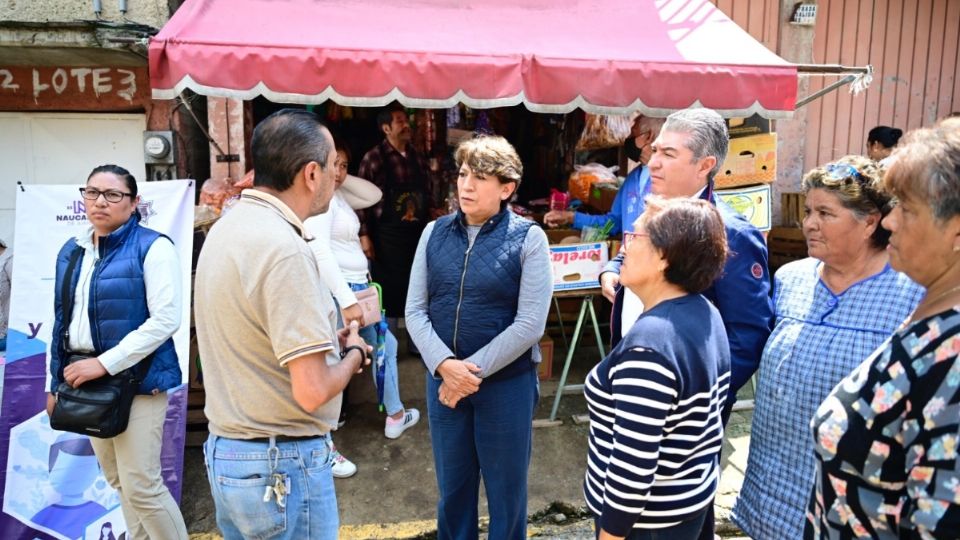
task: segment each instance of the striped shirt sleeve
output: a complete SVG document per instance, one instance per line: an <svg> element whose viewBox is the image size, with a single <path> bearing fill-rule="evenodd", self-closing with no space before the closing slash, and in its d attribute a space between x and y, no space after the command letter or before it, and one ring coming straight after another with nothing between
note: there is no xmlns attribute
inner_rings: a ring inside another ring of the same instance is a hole
<svg viewBox="0 0 960 540"><path fill-rule="evenodd" d="M674 410L680 392L677 374L666 359L656 351L639 348L627 352L619 363L609 370L611 393L612 434L609 460L604 481L604 495L600 524L605 531L618 536L627 536L647 504L656 471L667 418Z"/></svg>

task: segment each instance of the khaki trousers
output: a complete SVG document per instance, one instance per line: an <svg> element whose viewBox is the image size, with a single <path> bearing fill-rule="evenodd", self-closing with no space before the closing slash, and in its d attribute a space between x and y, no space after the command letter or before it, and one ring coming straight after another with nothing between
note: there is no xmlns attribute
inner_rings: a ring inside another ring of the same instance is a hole
<svg viewBox="0 0 960 540"><path fill-rule="evenodd" d="M139 395L134 398L127 430L116 437L106 439L90 438L93 448L107 481L119 492L122 510L127 526L129 540L148 540L187 539L188 535L182 515L176 503L162 480L160 458L164 424L167 408L167 394L162 392L153 396Z"/></svg>

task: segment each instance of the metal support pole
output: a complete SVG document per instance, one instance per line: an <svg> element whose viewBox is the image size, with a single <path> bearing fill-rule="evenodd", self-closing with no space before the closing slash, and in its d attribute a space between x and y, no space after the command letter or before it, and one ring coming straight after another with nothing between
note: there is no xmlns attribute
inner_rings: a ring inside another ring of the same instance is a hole
<svg viewBox="0 0 960 540"><path fill-rule="evenodd" d="M569 350L568 342L565 330L562 319L562 315L560 309L559 302L557 298L553 296L553 302L556 312L558 325L560 329L562 339L564 344L565 350Z"/></svg>
<svg viewBox="0 0 960 540"><path fill-rule="evenodd" d="M832 74L865 74L871 71L871 66L846 66L834 64L797 64L796 66L799 74L821 74L825 75Z"/></svg>
<svg viewBox="0 0 960 540"><path fill-rule="evenodd" d="M583 300L568 350L558 387L556 393L550 416L550 421L554 421L556 417L572 360L575 351L580 337L588 305L589 305L592 314L592 296L586 296Z"/></svg>
<svg viewBox="0 0 960 540"><path fill-rule="evenodd" d="M798 101L795 106L795 110L826 94L846 84L852 83L858 77L855 75L849 75Z"/></svg>
<svg viewBox="0 0 960 540"><path fill-rule="evenodd" d="M604 347L596 315L594 306L592 302L592 296L589 302L589 310L593 325L593 326L601 361L605 356Z"/></svg>

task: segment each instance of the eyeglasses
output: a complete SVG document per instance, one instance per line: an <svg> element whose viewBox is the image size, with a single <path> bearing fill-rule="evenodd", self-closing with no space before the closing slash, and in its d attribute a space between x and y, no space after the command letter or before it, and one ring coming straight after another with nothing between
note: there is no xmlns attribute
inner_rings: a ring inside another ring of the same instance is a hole
<svg viewBox="0 0 960 540"><path fill-rule="evenodd" d="M132 198L132 194L114 190L101 191L95 188L87 187L85 188L78 188L83 198L87 200L96 201L102 194L106 201L113 203L121 202L125 196Z"/></svg>
<svg viewBox="0 0 960 540"><path fill-rule="evenodd" d="M864 177L860 173L857 168L852 165L844 163L832 163L825 166L824 169L827 174L827 177L834 180L843 180L848 178L852 178L861 183L864 181Z"/></svg>
<svg viewBox="0 0 960 540"><path fill-rule="evenodd" d="M644 232L629 232L625 231L623 235L623 246L624 250L628 250L635 238L642 237L649 237L649 234Z"/></svg>

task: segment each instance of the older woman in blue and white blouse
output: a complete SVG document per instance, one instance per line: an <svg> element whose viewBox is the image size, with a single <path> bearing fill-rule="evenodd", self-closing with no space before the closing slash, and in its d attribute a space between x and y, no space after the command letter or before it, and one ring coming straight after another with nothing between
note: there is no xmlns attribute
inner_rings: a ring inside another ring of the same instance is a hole
<svg viewBox="0 0 960 540"><path fill-rule="evenodd" d="M879 166L863 156L849 156L811 171L804 177L803 186L806 195L803 228L810 257L784 266L776 273L774 287L776 324L761 358L748 461L744 482L732 513L733 521L752 538L799 538L802 534L806 504L813 484L814 454L808 426L813 413L832 388L902 323L921 297L922 289L890 266L886 249L890 233L880 226L880 220L890 212L894 202L883 186Z"/></svg>

